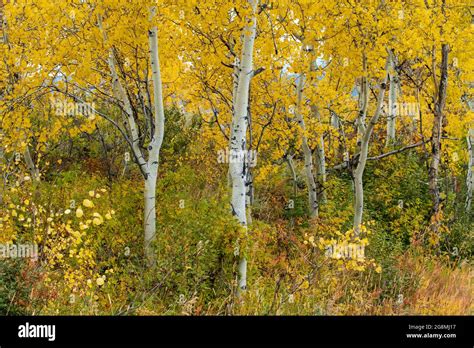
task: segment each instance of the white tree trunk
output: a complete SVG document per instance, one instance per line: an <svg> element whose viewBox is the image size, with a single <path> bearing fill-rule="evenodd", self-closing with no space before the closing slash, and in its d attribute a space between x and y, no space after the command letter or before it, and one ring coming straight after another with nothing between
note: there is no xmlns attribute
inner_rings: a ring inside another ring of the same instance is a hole
<svg viewBox="0 0 474 348"><path fill-rule="evenodd" d="M326 175L326 167L325 150L324 145L325 147L324 138L321 134L317 148L317 169L318 181L320 184L320 200L322 204L325 204L327 200L326 189L325 191Z"/></svg>
<svg viewBox="0 0 474 348"><path fill-rule="evenodd" d="M336 113L332 112L331 113L331 126L336 129L338 130L339 128L340 122L338 117Z"/></svg>
<svg viewBox="0 0 474 348"><path fill-rule="evenodd" d="M293 161L293 155L288 155L286 159L292 176L293 188L293 198L296 198L297 194L297 176L295 168Z"/></svg>
<svg viewBox="0 0 474 348"><path fill-rule="evenodd" d="M145 178L144 187L144 249L147 262L149 266L154 266L156 262L156 256L153 250L153 243L156 238L156 193L157 173L151 173L146 180Z"/></svg>
<svg viewBox="0 0 474 348"><path fill-rule="evenodd" d="M233 95L232 101L234 106L235 105L237 96L239 82L240 70L240 60L237 56L234 60L233 79Z"/></svg>
<svg viewBox="0 0 474 348"><path fill-rule="evenodd" d="M242 53L238 77L238 83L235 95L230 144L231 158L229 167L232 179L232 192L231 205L233 214L245 230L247 229L246 202L246 188L247 166L244 155L247 149L246 141L249 93L250 83L252 77L253 67L253 52L256 33L256 18L257 0L249 0L253 13L247 25L244 29ZM247 261L244 255L240 255L240 259L238 269L239 274L238 293L247 289Z"/></svg>
<svg viewBox="0 0 474 348"><path fill-rule="evenodd" d="M148 159L147 164L148 174L145 185L145 239L144 237L145 251L149 265L155 265L156 257L153 251L152 244L156 238L156 186L159 166L160 152L164 136L165 119L163 98L161 74L158 43L157 27L155 25L149 32L150 60L151 58L152 75L154 98L153 102L154 110L154 129L148 149ZM153 17L155 9L151 10Z"/></svg>
<svg viewBox="0 0 474 348"><path fill-rule="evenodd" d="M149 31L149 49L152 72L153 90L153 104L154 110L153 127L149 128L154 130L150 135L151 140L147 148L147 152L148 158L146 159L139 145L139 135L138 128L136 124L131 103L124 87L117 73L115 53L110 48L108 63L112 78L112 84L114 95L123 103L128 129L130 136L130 146L137 163L144 178L144 250L146 259L149 266L155 265L156 261L156 257L152 245L156 238L156 187L158 175L159 161L160 152L163 141L165 120L160 66L157 31L157 27L153 26ZM103 34L104 41L107 42L107 36L102 24L102 18L99 17L98 25ZM156 8L150 8L150 23L155 15Z"/></svg>
<svg viewBox="0 0 474 348"><path fill-rule="evenodd" d="M36 181L40 181L40 175L39 170L35 164L31 156L30 149L29 151L29 147L27 144L24 154L26 164L30 172L33 181L38 182Z"/></svg>
<svg viewBox="0 0 474 348"><path fill-rule="evenodd" d="M431 225L431 231L437 234L440 226L440 222L437 216L441 208L441 198L439 184L439 171L441 162L442 148L443 121L445 116L445 110L447 94L449 63L448 61L450 48L448 44L442 44L441 62L439 83L434 69L433 72L434 85L436 90L434 114L431 142L431 158L428 172L429 182L429 191L432 198L433 207L432 208L432 216L435 217ZM435 61L432 63L436 65Z"/></svg>
<svg viewBox="0 0 474 348"><path fill-rule="evenodd" d="M314 217L318 216L319 208L317 193L317 186L315 178L313 173L314 167L313 163L312 152L309 146L308 141L306 134L306 128L304 118L301 111L301 106L302 102L304 85L305 75L301 74L298 78L297 87L297 103L295 112L296 114L297 121L300 127L302 135L302 148L304 156L305 164L305 173L308 192L308 199L310 216Z"/></svg>
<svg viewBox="0 0 474 348"><path fill-rule="evenodd" d="M396 121L398 109L397 100L398 95L397 91L398 85L398 78L396 74L396 63L394 53L390 53L390 65L389 82L388 105L387 130L387 146L394 144L396 140Z"/></svg>
<svg viewBox="0 0 474 348"><path fill-rule="evenodd" d="M359 106L360 110L357 123L358 137L357 137L359 144L364 133L369 101L369 84L367 76L367 58L364 52L362 59L363 71L364 75L361 79L361 83L359 97Z"/></svg>
<svg viewBox="0 0 474 348"><path fill-rule="evenodd" d="M364 202L363 177L368 155L369 142L375 125L379 118L382 110L386 87L388 79L388 73L390 61L390 58L387 59L385 70L387 72L379 87L379 89L376 112L366 127L362 122L360 125L362 133L362 137L360 140L360 151L357 166L353 173L354 181L355 198L354 211L354 221L353 226L356 236L359 235L362 222Z"/></svg>
<svg viewBox="0 0 474 348"><path fill-rule="evenodd" d="M232 105L232 119L236 118L235 117L235 109L238 89L240 72L240 59L236 56L234 60L233 77L233 82ZM232 176L230 166L227 174L228 182L228 187L232 188ZM233 131L233 127L230 127L229 148L229 149L232 148Z"/></svg>
<svg viewBox="0 0 474 348"><path fill-rule="evenodd" d="M354 230L357 236L359 235L362 222L364 202L363 176L363 171L355 171L354 176L353 183L355 195L354 212Z"/></svg>
<svg viewBox="0 0 474 348"><path fill-rule="evenodd" d="M326 166L325 149L324 134L320 134L319 138L316 153L317 180L319 189L319 195L318 200L321 204L326 203L327 199L325 190L326 176ZM313 110L320 124L321 124L321 115L317 106L312 106Z"/></svg>
<svg viewBox="0 0 474 348"><path fill-rule="evenodd" d="M468 213L470 213L472 205L472 201L474 189L474 129L470 129L469 134L467 138L468 152L469 157L468 162L467 186L466 211Z"/></svg>

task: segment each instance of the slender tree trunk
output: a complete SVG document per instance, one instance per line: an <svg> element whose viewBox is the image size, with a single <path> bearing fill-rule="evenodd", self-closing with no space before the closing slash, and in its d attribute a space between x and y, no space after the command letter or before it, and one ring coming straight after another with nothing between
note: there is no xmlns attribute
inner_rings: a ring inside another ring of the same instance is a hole
<svg viewBox="0 0 474 348"><path fill-rule="evenodd" d="M469 214L471 210L474 188L474 129L470 129L467 139L468 151L469 158L468 163L467 186L466 210L467 213Z"/></svg>
<svg viewBox="0 0 474 348"><path fill-rule="evenodd" d="M389 65L390 63L390 58L387 58L387 60L385 68L386 74L383 80L379 86L379 90L376 110L374 115L366 127L364 123L360 123L362 135L360 142L360 149L358 161L355 169L353 172L355 196L354 213L354 221L353 226L356 236L359 236L363 218L364 196L363 181L363 176L368 156L369 144L372 133L382 111L386 87L387 86ZM367 108L367 104L363 107ZM364 115L361 110L361 115Z"/></svg>
<svg viewBox="0 0 474 348"><path fill-rule="evenodd" d="M156 257L153 250L153 243L156 238L156 195L157 173L149 173L149 177L144 181L144 246L145 254L149 266L153 266L156 261Z"/></svg>
<svg viewBox="0 0 474 348"><path fill-rule="evenodd" d="M421 108L419 92L420 92L418 88L416 88L415 93L416 100L416 104L415 109L413 114L413 118L410 125L410 138L412 139L413 137L416 133L419 127L419 123L421 123Z"/></svg>
<svg viewBox="0 0 474 348"><path fill-rule="evenodd" d="M329 149L333 151L334 151L335 156L338 157L342 154L344 153L344 149L345 137L344 130L342 126L342 124L337 114L332 110L330 110L331 120L331 124L334 129L336 129L339 135L339 140L337 149L334 145L335 141L332 139L336 139L336 137L332 136L330 136L331 141L329 144Z"/></svg>
<svg viewBox="0 0 474 348"><path fill-rule="evenodd" d="M429 190L432 197L432 214L434 218L434 221L431 226L433 232L437 233L439 228L439 223L438 216L440 209L440 192L438 184L439 170L441 155L441 140L443 129L443 124L444 110L446 102L446 98L448 78L448 62L449 46L443 43L442 48L441 75L440 74L439 87L435 85L437 92L434 117L432 132L432 139L431 143L432 147L431 156L431 160L429 170ZM432 74L436 75L435 69ZM435 77L433 81L438 81Z"/></svg>
<svg viewBox="0 0 474 348"><path fill-rule="evenodd" d="M292 176L293 188L293 198L296 198L297 194L297 176L295 168L293 161L293 155L289 155L285 158L287 159L288 166L290 170Z"/></svg>
<svg viewBox="0 0 474 348"><path fill-rule="evenodd" d="M353 181L354 190L355 194L354 213L354 230L356 231L356 235L359 235L360 231L360 228L362 224L363 213L364 201L363 176L363 171L359 170L360 171L355 171Z"/></svg>
<svg viewBox="0 0 474 348"><path fill-rule="evenodd" d="M360 110L357 124L358 136L358 142L360 143L364 133L366 118L368 110L369 98L369 84L367 76L367 59L364 51L362 58L363 72L364 76L362 77L361 82L359 98L359 106Z"/></svg>
<svg viewBox="0 0 474 348"><path fill-rule="evenodd" d="M161 74L159 56L157 26L152 26L148 33L149 39L149 51L152 71L153 93L153 107L154 111L153 120L153 125L150 125L150 142L147 148L147 152L148 158L146 159L139 145L139 133L130 99L117 73L115 52L110 48L108 63L112 78L112 85L114 94L118 99L122 101L130 138L130 147L144 179L144 251L146 260L149 267L156 265L156 256L153 247L153 243L156 238L156 189L158 174L160 152L163 141L165 120L163 98ZM103 36L105 43L107 40L107 36L102 24L102 19L99 15L98 24ZM150 10L150 15L149 20L152 21L155 14L156 8L152 7Z"/></svg>
<svg viewBox="0 0 474 348"><path fill-rule="evenodd" d="M24 152L25 161L28 168L33 181L36 182L40 181L40 175L39 171L32 158L29 148L28 144Z"/></svg>
<svg viewBox="0 0 474 348"><path fill-rule="evenodd" d="M253 172L252 165L255 164L251 161L254 160L253 155L250 151L252 151L253 137L253 132L252 115L250 110L251 104L250 95L249 95L247 123L248 128L249 144L248 148L249 152L247 158L247 166L246 185L247 189L246 198L247 220L247 224L252 225L252 207L254 200L254 193Z"/></svg>
<svg viewBox="0 0 474 348"><path fill-rule="evenodd" d="M325 190L326 178L326 163L325 150L324 133L319 136L316 152L316 163L317 175L318 197L318 201L322 204L326 203L327 198ZM312 109L320 124L321 124L321 115L317 106L313 106Z"/></svg>
<svg viewBox="0 0 474 348"><path fill-rule="evenodd" d="M390 66L389 81L388 104L387 131L387 146L393 145L396 140L396 120L398 111L397 100L397 90L398 78L396 72L396 60L394 55L391 51L390 58Z"/></svg>
<svg viewBox="0 0 474 348"><path fill-rule="evenodd" d="M163 98L161 74L159 55L157 27L155 25L149 32L150 57L151 61L154 98L153 102L154 110L154 130L151 137L151 141L148 147L148 161L147 161L148 175L145 185L145 236L144 240L146 256L150 265L154 265L156 261L156 257L151 247L156 237L156 186L158 175L160 152L164 136L165 119ZM155 10L153 7L151 16L153 16Z"/></svg>
<svg viewBox="0 0 474 348"><path fill-rule="evenodd" d="M319 186L320 188L318 192L319 196L318 200L323 204L327 203L326 187L325 189L326 179L326 167L325 148L324 137L322 134L319 138L319 142L317 148L317 174Z"/></svg>
<svg viewBox="0 0 474 348"><path fill-rule="evenodd" d="M237 57L235 57L234 62L233 75L232 73L233 79L233 87L232 102L233 108L232 113L233 111L232 119L236 118L235 117L235 106L236 104L239 81L240 71L240 59ZM227 175L228 181L228 185L231 189L232 185L232 176L230 166L229 167ZM232 147L233 131L233 127L230 127L229 148L230 150Z"/></svg>
<svg viewBox="0 0 474 348"><path fill-rule="evenodd" d="M257 0L248 0L251 6L253 11L251 18L249 18L248 23L244 30L243 37L242 57L240 63L238 82L233 109L233 116L231 132L230 146L231 154L230 169L232 180L232 192L231 205L233 214L247 233L246 196L247 163L245 163L246 144L249 91L253 68L253 52L256 33L256 20ZM239 276L238 289L239 294L247 289L247 261L244 255L240 255L240 259L238 269Z"/></svg>
<svg viewBox="0 0 474 348"><path fill-rule="evenodd" d="M319 204L317 194L317 186L315 178L313 172L314 168L311 148L309 147L308 140L306 134L306 128L304 118L301 111L301 104L302 104L305 75L301 74L298 78L297 87L297 98L296 113L297 121L299 125L301 131L302 141L302 148L304 156L305 164L305 173L308 192L308 196L309 212L311 217L317 217L319 212Z"/></svg>
<svg viewBox="0 0 474 348"><path fill-rule="evenodd" d="M336 113L334 112L330 112L331 116L331 126L336 129L339 130L340 122L338 117Z"/></svg>

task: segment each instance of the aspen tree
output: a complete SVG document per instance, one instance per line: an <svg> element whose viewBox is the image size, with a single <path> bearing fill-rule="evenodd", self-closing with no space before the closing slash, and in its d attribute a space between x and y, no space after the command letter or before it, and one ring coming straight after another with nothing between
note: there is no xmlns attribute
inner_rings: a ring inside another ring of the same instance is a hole
<svg viewBox="0 0 474 348"><path fill-rule="evenodd" d="M246 204L246 192L247 165L244 154L247 150L247 145L248 107L250 83L252 78L253 66L253 53L257 26L256 15L258 0L248 0L252 10L243 34L243 42L239 69L238 84L235 96L235 100L231 131L230 148L232 160L229 166L232 179L232 192L231 205L233 214L239 222L246 233L247 227ZM242 250L238 268L239 276L238 291L244 291L247 287L247 260Z"/></svg>

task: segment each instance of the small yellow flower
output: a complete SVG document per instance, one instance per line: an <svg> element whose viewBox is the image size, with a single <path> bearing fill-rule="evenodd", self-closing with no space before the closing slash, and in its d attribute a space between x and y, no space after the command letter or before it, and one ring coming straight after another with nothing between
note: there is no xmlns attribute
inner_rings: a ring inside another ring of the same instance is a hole
<svg viewBox="0 0 474 348"><path fill-rule="evenodd" d="M76 211L76 217L80 218L84 215L83 210L79 207Z"/></svg>
<svg viewBox="0 0 474 348"><path fill-rule="evenodd" d="M382 271L382 269L380 265L376 267L375 272L377 273L381 273Z"/></svg>
<svg viewBox="0 0 474 348"><path fill-rule="evenodd" d="M112 217L110 213L106 213L105 216L106 219L108 220L112 219Z"/></svg>
<svg viewBox="0 0 474 348"><path fill-rule="evenodd" d="M67 215L71 213L71 210L69 209L67 209L63 212Z"/></svg>
<svg viewBox="0 0 474 348"><path fill-rule="evenodd" d="M89 191L88 193L90 197L94 197L95 193L94 191Z"/></svg>
<svg viewBox="0 0 474 348"><path fill-rule="evenodd" d="M92 222L93 224L97 226L102 224L103 221L99 218L97 217L95 217Z"/></svg>
<svg viewBox="0 0 474 348"><path fill-rule="evenodd" d="M104 285L105 281L104 282L104 278L100 277L98 278L97 278L96 282L98 286L100 286Z"/></svg>
<svg viewBox="0 0 474 348"><path fill-rule="evenodd" d="M83 204L85 207L90 208L94 207L94 206L93 202L87 199L84 199Z"/></svg>

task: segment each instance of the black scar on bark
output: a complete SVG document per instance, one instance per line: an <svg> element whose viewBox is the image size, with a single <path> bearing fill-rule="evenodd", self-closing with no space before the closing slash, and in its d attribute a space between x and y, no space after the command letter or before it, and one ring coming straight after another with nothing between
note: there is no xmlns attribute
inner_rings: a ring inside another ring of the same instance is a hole
<svg viewBox="0 0 474 348"><path fill-rule="evenodd" d="M236 212L233 205L231 204L232 215L235 216L238 214Z"/></svg>

